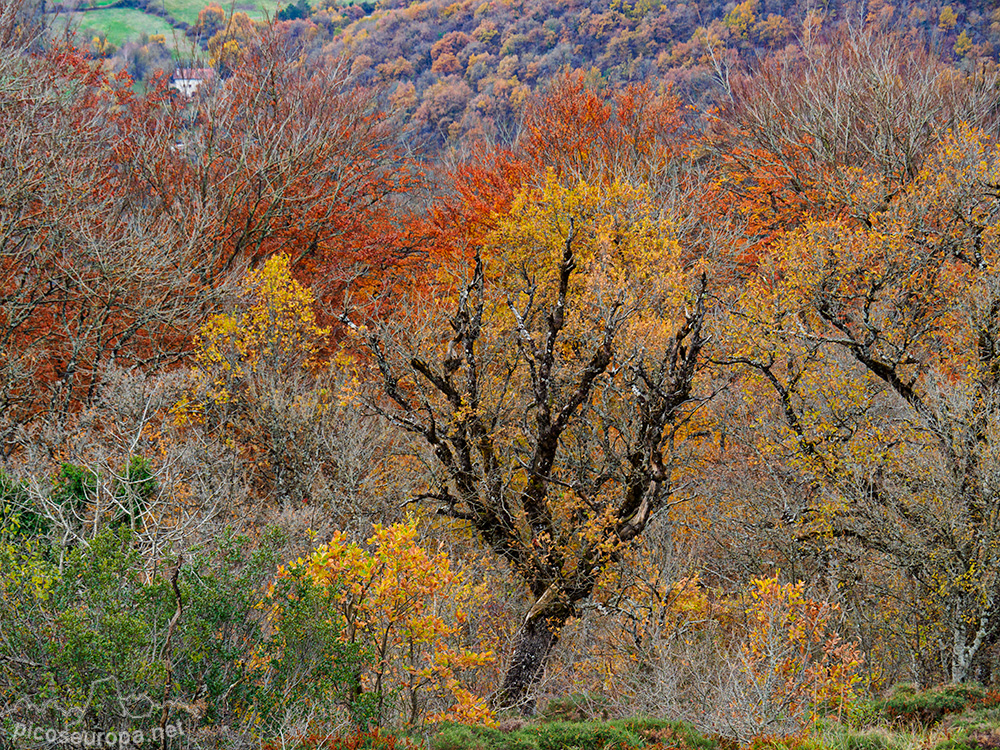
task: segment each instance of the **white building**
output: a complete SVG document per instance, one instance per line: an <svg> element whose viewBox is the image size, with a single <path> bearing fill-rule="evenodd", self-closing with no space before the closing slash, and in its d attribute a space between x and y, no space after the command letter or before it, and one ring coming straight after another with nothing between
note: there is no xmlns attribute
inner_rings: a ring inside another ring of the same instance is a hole
<svg viewBox="0 0 1000 750"><path fill-rule="evenodd" d="M214 76L214 71L210 68L178 68L173 74L170 86L179 92L184 96L190 98L196 93L201 84L211 80Z"/></svg>

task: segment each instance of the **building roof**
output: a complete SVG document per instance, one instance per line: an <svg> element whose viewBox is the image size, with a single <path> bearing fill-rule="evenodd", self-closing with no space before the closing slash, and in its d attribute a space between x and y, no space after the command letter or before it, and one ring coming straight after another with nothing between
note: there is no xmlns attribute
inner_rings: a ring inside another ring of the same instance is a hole
<svg viewBox="0 0 1000 750"><path fill-rule="evenodd" d="M176 80L196 80L201 81L208 80L214 77L214 70L210 68L179 68L174 71L173 78Z"/></svg>

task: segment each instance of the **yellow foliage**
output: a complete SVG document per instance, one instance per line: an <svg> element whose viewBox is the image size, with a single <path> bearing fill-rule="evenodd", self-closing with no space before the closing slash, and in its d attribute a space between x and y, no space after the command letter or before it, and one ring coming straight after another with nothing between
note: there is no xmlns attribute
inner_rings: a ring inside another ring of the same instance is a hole
<svg viewBox="0 0 1000 750"><path fill-rule="evenodd" d="M248 274L242 284L244 306L235 312L213 316L203 325L195 339L195 393L205 391L208 400L220 407L240 398L237 394L250 380L261 379L273 385L295 375L309 372L317 367L319 350L329 331L316 325L313 293L292 278L288 257L282 254L273 256L258 269ZM181 423L195 417L202 409L193 393L184 397L174 408L175 418Z"/></svg>
<svg viewBox="0 0 1000 750"><path fill-rule="evenodd" d="M594 333L589 323L601 319L612 304L619 303L638 312L630 317L635 335L642 338L671 332L690 290L673 224L657 210L646 187L616 181L608 187L581 182L567 187L550 171L539 189L524 189L515 199L509 212L499 219L496 231L488 238L484 261L486 272L510 296L515 306L526 301L526 288L536 287L538 296L551 298L555 291L563 250L572 226L574 258L578 271L571 280L570 294L574 296L574 324L584 329L579 332L589 337Z"/></svg>
<svg viewBox="0 0 1000 750"><path fill-rule="evenodd" d="M369 648L374 661L362 676L363 689L406 692L407 724L446 721L493 724L494 718L487 701L471 692L467 684L467 673L494 662L493 651L476 651L464 646L470 611L486 601L485 586L472 583L461 570L455 568L446 552L430 553L418 544L415 519L405 523L384 527L377 524L365 547L348 541L345 535L338 531L328 543L315 549L309 557L295 562L290 569L304 569L313 582L333 590L338 609L330 615L340 619L344 639ZM416 693L432 695L438 702L449 698L451 706L425 716L417 713Z"/></svg>
<svg viewBox="0 0 1000 750"><path fill-rule="evenodd" d="M954 47L955 54L959 57L964 57L968 55L973 51L974 47L973 43L967 32L964 29L957 38Z"/></svg>
<svg viewBox="0 0 1000 750"><path fill-rule="evenodd" d="M732 32L735 37L742 39L747 38L749 32L756 22L756 13L758 5L757 0L743 0L745 1L737 5L725 16L723 22Z"/></svg>
<svg viewBox="0 0 1000 750"><path fill-rule="evenodd" d="M33 539L19 540L17 544L12 544L0 539L0 571L0 601L13 601L19 598L29 597L39 601L46 601L51 594L52 586L58 581L58 572L45 557L46 546ZM19 530L19 518L15 515L7 516L11 530Z"/></svg>
<svg viewBox="0 0 1000 750"><path fill-rule="evenodd" d="M247 43L257 38L258 34L256 22L245 13L237 10L212 36L207 43L211 64L223 68L231 68L236 65Z"/></svg>
<svg viewBox="0 0 1000 750"><path fill-rule="evenodd" d="M828 632L831 618L840 608L835 605L814 600L805 595L803 583L779 584L777 576L752 580L750 591L750 603L746 610L748 630L743 652L742 669L752 685L749 702L737 708L753 713L762 728L770 725L773 717L797 717L807 715L820 706L840 709L855 698L863 658L855 646Z"/></svg>
<svg viewBox="0 0 1000 750"><path fill-rule="evenodd" d="M941 11L939 19L939 28L945 31L949 31L954 28L957 23L957 15L951 5L945 5Z"/></svg>

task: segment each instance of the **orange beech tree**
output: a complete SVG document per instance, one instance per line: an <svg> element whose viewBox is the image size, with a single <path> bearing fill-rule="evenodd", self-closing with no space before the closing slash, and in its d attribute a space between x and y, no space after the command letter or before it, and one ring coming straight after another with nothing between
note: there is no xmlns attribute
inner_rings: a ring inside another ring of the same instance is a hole
<svg viewBox="0 0 1000 750"><path fill-rule="evenodd" d="M459 244L475 237L477 228L489 228L494 217L508 209L520 188L551 168L560 178L585 180L592 183L608 183L612 180L650 182L676 173L678 163L693 141L685 125L680 99L667 91L658 91L647 85L634 85L602 92L588 84L582 71L566 73L554 79L549 87L528 102L521 134L515 145L506 149L484 144L473 145L474 157L463 162L448 176L453 193L435 204L436 226L431 230Z"/></svg>
<svg viewBox="0 0 1000 750"><path fill-rule="evenodd" d="M48 413L64 424L66 415L96 396L101 368L111 363L150 371L176 361L190 349L191 331L229 295L245 269L280 251L287 251L300 278L313 281L322 296L335 298L347 278L376 279L413 252L404 198L421 180L418 168L403 154L378 104L377 92L356 88L348 74L333 64L314 71L290 62L278 36L266 29L249 46L224 84L208 87L194 100L182 103L161 78L147 94L136 94L127 75L113 76L73 48L57 45L33 55L30 38L0 50L0 67L9 86L0 96L0 115L6 123L0 141L0 174L4 195L0 210L0 439L5 455L16 449L19 428ZM6 14L0 26L12 35L18 24L16 15Z"/></svg>
<svg viewBox="0 0 1000 750"><path fill-rule="evenodd" d="M953 69L914 40L868 28L835 32L828 41L783 50L767 57L755 71L734 75L715 123L715 148L723 164L721 190L712 192L715 215L723 215L735 205L746 221L747 240L755 250L747 256L751 263L769 240L809 218L838 217L866 224L870 213L883 209L904 185L914 178L944 130L965 123L993 128L997 127L996 71L986 67L966 73Z"/></svg>
<svg viewBox="0 0 1000 750"><path fill-rule="evenodd" d="M75 405L96 395L99 368L116 359L120 365L154 367L172 359L177 351L169 340L191 323L199 306L211 303L211 291L187 286L188 267L197 267L200 252L195 239L176 233L160 221L133 159L141 152L146 160L171 160L170 143L178 123L177 111L162 80L145 96L136 96L126 75L112 77L75 49L57 44L35 55L30 40L0 49L0 73L6 85L0 96L0 118L5 122L0 140L0 403L0 451L12 452L18 427L45 413L64 415ZM17 23L5 14L0 24Z"/></svg>
<svg viewBox="0 0 1000 750"><path fill-rule="evenodd" d="M181 133L177 147L185 158L166 170L150 164L151 190L162 192L162 204L174 221L201 234L212 265L207 269L216 273L281 252L287 252L300 279L312 283L321 299L335 294L353 267L353 277L378 276L418 250L418 242L412 236L407 202L424 183L421 168L398 141L398 133L379 106L379 91L356 86L345 61L333 58L309 67L295 58L276 28L262 27L234 66L233 74L205 97L193 102L189 126Z"/></svg>

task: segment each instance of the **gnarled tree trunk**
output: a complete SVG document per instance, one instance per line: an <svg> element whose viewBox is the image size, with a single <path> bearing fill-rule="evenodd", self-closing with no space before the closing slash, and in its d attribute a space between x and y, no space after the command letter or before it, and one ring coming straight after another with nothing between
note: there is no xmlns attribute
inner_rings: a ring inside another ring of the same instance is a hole
<svg viewBox="0 0 1000 750"><path fill-rule="evenodd" d="M535 605L518 631L515 648L502 685L493 700L494 706L502 710L516 710L525 716L533 715L536 707L535 697L529 692L541 679L546 661L557 643L562 629L573 613L566 605L540 609Z"/></svg>

